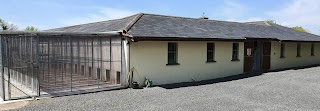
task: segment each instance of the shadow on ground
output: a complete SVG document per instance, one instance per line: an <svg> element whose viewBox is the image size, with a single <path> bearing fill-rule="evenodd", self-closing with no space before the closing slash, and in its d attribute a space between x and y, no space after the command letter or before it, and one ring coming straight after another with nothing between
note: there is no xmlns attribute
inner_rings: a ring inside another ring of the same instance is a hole
<svg viewBox="0 0 320 111"><path fill-rule="evenodd" d="M252 73L247 73L231 76L226 77L222 78L213 79L209 80L198 81L194 82L186 82L178 83L168 84L160 85L158 86L167 89L172 89L186 87L194 86L198 86L212 84L231 81L242 79L258 76L265 74L262 72L254 72ZM300 67L288 68L276 70L268 71L264 73L271 72L279 72L289 70L298 70L310 68L316 67L320 66L320 64L315 64L317 65L312 65Z"/></svg>
<svg viewBox="0 0 320 111"><path fill-rule="evenodd" d="M185 87L196 86L212 84L231 81L242 79L258 76L262 75L264 73L260 72L255 72L257 73L247 73L231 76L226 77L222 78L207 80L192 82L188 82L176 83L170 84L160 85L158 86L166 89L172 89Z"/></svg>

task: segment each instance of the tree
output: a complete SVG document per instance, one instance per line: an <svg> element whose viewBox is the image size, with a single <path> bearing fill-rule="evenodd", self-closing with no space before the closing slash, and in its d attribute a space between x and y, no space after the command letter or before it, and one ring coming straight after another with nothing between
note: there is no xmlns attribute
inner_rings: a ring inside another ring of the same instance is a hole
<svg viewBox="0 0 320 111"><path fill-rule="evenodd" d="M18 29L16 25L9 23L1 19L0 20L0 26L1 26L0 30L17 30Z"/></svg>
<svg viewBox="0 0 320 111"><path fill-rule="evenodd" d="M6 30L8 28L4 25L4 21L0 18L0 26L1 26L0 30Z"/></svg>
<svg viewBox="0 0 320 111"><path fill-rule="evenodd" d="M271 25L273 24L278 25L274 20L267 20L266 22Z"/></svg>
<svg viewBox="0 0 320 111"><path fill-rule="evenodd" d="M307 32L308 34L309 31L300 26L295 26L297 27L292 27L292 29L303 32Z"/></svg>
<svg viewBox="0 0 320 111"><path fill-rule="evenodd" d="M36 27L32 26L28 26L28 28L27 26L25 30L28 31L38 31L38 29Z"/></svg>

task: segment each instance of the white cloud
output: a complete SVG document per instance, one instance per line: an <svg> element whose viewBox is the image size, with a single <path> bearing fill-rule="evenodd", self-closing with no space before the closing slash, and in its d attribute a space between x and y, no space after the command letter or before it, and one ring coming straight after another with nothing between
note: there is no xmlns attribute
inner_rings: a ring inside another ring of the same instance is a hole
<svg viewBox="0 0 320 111"><path fill-rule="evenodd" d="M78 17L72 18L62 21L62 24L69 26L70 25L75 25L87 23L100 21L104 21L107 20L120 18L132 15L136 13L137 12L132 11L119 9L111 8L101 8L97 13L89 14L88 13L86 17Z"/></svg>
<svg viewBox="0 0 320 111"><path fill-rule="evenodd" d="M222 11L220 12L223 16L228 17L232 17L241 16L245 15L248 11L247 7L244 5L234 1L230 0L224 0L224 4L222 6L219 11Z"/></svg>
<svg viewBox="0 0 320 111"><path fill-rule="evenodd" d="M247 6L243 4L236 2L232 0L224 0L224 2L222 6L220 11L221 15L227 18L226 21L239 22L248 22L257 21L261 21L265 20L265 19L258 17L246 17L251 14L249 14L249 10Z"/></svg>
<svg viewBox="0 0 320 111"><path fill-rule="evenodd" d="M302 26L308 29L313 33L315 33L320 34L319 29L320 31L320 13L319 15L320 9L320 1L318 0L293 0L293 2L292 2L283 8L279 10L276 10L265 13L272 18L274 20L287 26Z"/></svg>

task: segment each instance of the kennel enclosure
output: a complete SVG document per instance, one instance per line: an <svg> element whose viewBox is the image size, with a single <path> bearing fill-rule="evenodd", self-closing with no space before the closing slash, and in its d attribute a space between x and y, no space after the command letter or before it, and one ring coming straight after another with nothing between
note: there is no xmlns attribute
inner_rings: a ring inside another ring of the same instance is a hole
<svg viewBox="0 0 320 111"><path fill-rule="evenodd" d="M57 95L70 92L77 93L86 92L109 89L123 87L127 76L123 73L125 69L124 52L124 40L121 33L115 32L93 33L69 32L36 32L0 31L1 57L0 91L0 95L3 100L10 100L45 95Z"/></svg>

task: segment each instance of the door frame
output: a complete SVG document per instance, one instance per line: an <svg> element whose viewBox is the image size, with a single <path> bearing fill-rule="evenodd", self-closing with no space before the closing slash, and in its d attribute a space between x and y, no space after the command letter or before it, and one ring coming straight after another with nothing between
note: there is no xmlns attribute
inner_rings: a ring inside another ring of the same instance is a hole
<svg viewBox="0 0 320 111"><path fill-rule="evenodd" d="M243 65L244 64L243 68L243 72L245 73L247 72L251 72L253 68L253 61L252 63L254 56L253 58L253 54L254 42L252 41L245 41L244 44L244 61Z"/></svg>
<svg viewBox="0 0 320 111"><path fill-rule="evenodd" d="M243 71L244 73L253 72L258 72L267 71L270 69L271 55L271 41L253 40L248 40L244 41L244 62ZM269 45L268 49L266 49L270 51L269 52L266 56L265 53L265 43L268 43ZM251 56L246 55L249 53L246 51L250 50L248 48L251 48ZM268 60L267 61L268 66L267 68L263 67L266 63L266 60L264 59L270 59ZM250 44L254 46L248 47L245 46L250 46ZM267 57L269 58L264 58ZM250 67L252 68L247 68ZM250 63L247 63L248 62Z"/></svg>

